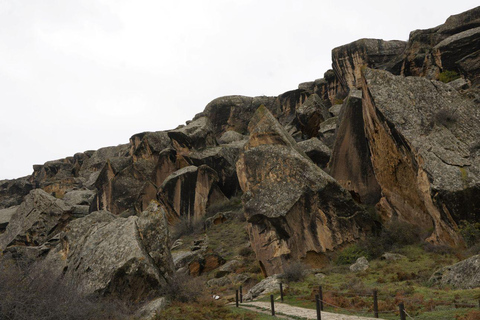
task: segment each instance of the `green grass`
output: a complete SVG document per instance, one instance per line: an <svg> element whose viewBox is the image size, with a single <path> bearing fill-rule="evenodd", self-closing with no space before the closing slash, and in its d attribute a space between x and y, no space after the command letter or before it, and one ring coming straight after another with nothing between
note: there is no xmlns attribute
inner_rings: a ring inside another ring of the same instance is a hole
<svg viewBox="0 0 480 320"><path fill-rule="evenodd" d="M427 280L437 268L458 262L458 258L452 254L440 254L425 251L421 245L410 245L397 250L397 253L405 255L406 259L391 261L374 260L370 262L370 268L365 271L357 273L350 272L346 266L339 266L333 265L321 271L327 276L320 280L313 275L309 276L302 282L291 282L285 292L284 302L294 306L315 309L315 296L318 292L318 285L322 286L324 301L344 309L326 306L325 311L338 313L351 314L346 309L358 314L366 313L371 316L373 315L373 298L372 293L374 289L378 289L378 296L380 312L392 312L380 315L386 319L398 319L398 303L403 302L408 312L417 319L455 319L455 316L463 316L471 309L467 308L451 309L455 308L455 304L468 304L477 305L480 297L480 288L467 290L455 290L449 287L432 286ZM267 301L268 297L261 300Z"/></svg>

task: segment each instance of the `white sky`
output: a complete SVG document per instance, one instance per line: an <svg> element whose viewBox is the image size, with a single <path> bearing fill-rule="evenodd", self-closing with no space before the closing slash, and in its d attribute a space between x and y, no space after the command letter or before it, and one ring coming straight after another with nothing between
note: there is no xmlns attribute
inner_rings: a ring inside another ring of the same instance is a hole
<svg viewBox="0 0 480 320"><path fill-rule="evenodd" d="M331 49L361 38L370 38L407 40L410 31L433 27L443 23L450 16L478 6L478 0L447 1L443 0L360 1L286 0L75 0L0 0L0 179L9 179L32 174L32 165L70 156L75 153L128 142L130 136L139 132L171 129L191 118L216 97L235 94L251 96L264 95L277 95L296 88L299 83L321 78L331 65Z"/></svg>

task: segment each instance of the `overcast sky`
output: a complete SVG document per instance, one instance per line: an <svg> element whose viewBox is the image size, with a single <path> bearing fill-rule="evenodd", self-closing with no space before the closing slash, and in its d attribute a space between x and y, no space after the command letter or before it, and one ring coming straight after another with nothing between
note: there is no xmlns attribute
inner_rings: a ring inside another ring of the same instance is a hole
<svg viewBox="0 0 480 320"><path fill-rule="evenodd" d="M299 83L320 78L331 66L331 49L361 38L370 38L407 40L411 30L433 27L443 23L450 16L478 6L478 0L447 1L431 0L374 1L272 0L61 0L0 0L0 179L9 179L32 174L32 165L70 156L77 152L126 143L131 135L140 132L172 129L190 119L216 97L235 94L251 96L264 95L277 95L296 88Z"/></svg>

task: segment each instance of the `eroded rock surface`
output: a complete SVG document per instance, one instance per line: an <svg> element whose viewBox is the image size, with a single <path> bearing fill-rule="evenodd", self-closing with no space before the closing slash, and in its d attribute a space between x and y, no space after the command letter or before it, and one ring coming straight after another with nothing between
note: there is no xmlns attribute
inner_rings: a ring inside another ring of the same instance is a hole
<svg viewBox="0 0 480 320"><path fill-rule="evenodd" d="M251 135L245 151L237 163L237 171L244 196L244 206L251 243L266 275L283 272L284 263L290 259L296 260L303 259L312 264L320 264L325 261L325 253L345 244L356 240L367 231L367 217L361 208L357 206L348 193L332 178L315 165L306 155L301 152L295 142L283 129L267 109L260 106L249 125Z"/></svg>
<svg viewBox="0 0 480 320"><path fill-rule="evenodd" d="M480 287L480 254L472 257L451 266L446 267L436 271L429 280L435 284L448 285L460 289L471 289Z"/></svg>
<svg viewBox="0 0 480 320"><path fill-rule="evenodd" d="M67 229L59 235L60 242L55 248L51 250L43 263L50 266L51 270L57 270L58 275L63 274L64 279L74 284L86 295L98 294L109 296L113 295L125 300L138 301L155 296L160 288L166 285L169 276L173 274L173 261L168 247L169 237L165 211L156 203L152 202L148 209L138 216L132 216L128 218L120 218L106 211L99 211L92 213L86 217L70 222Z"/></svg>

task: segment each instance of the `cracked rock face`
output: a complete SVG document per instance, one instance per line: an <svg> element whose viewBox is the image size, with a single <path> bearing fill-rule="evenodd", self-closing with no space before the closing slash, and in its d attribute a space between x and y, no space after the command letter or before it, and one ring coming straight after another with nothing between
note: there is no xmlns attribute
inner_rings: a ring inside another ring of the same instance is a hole
<svg viewBox="0 0 480 320"><path fill-rule="evenodd" d="M384 220L390 220L394 215L407 222L418 225L425 229L434 229L429 241L458 245L460 240L454 231L456 221L472 217L479 219L480 163L476 149L480 136L480 110L474 102L462 96L449 85L423 78L395 76L385 71L365 69L361 102L358 98L348 104L344 112L352 115L343 118L330 165L333 176L347 188L358 193L362 202L376 204ZM363 167L364 170L347 169Z"/></svg>
<svg viewBox="0 0 480 320"><path fill-rule="evenodd" d="M68 226L66 231L59 235L60 243L50 251L41 265L48 266L66 281L70 282L80 289L83 294L88 295L98 294L108 296L116 296L123 299L137 302L154 296L162 286L166 285L169 276L173 274L174 267L169 247L169 237L165 213L161 206L153 201L147 209L138 216L132 216L128 218L120 218L106 211L96 211L86 217L72 221Z"/></svg>
<svg viewBox="0 0 480 320"><path fill-rule="evenodd" d="M291 259L295 260L302 259L309 264L319 266L327 260L326 253L361 237L368 229L368 218L364 212L352 199L349 193L342 188L335 180L320 169L297 147L295 142L284 130L266 108L260 106L249 125L251 136L244 153L237 163L237 172L241 186L245 194L243 201L248 224L248 231L253 248L265 274L281 273L285 263Z"/></svg>

